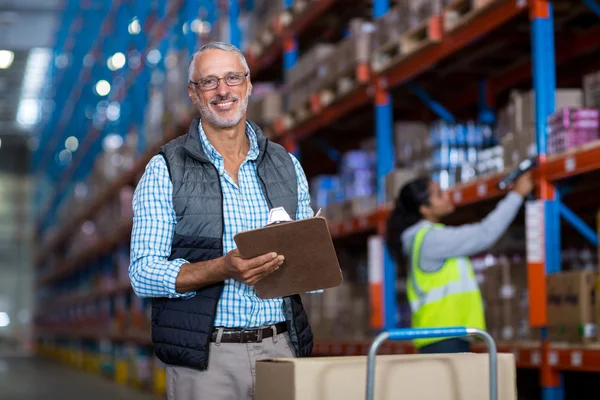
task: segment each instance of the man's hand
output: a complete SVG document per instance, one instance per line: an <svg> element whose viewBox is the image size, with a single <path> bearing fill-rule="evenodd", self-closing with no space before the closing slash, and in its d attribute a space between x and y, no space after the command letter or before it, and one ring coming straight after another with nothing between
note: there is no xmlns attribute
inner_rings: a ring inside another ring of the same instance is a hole
<svg viewBox="0 0 600 400"><path fill-rule="evenodd" d="M237 248L227 254L224 259L224 269L227 276L252 286L269 274L277 270L283 264L284 256L271 253L263 255L250 259L242 259Z"/></svg>
<svg viewBox="0 0 600 400"><path fill-rule="evenodd" d="M526 197L533 189L533 184L530 171L519 177L516 181L514 187L514 191L520 194L521 196Z"/></svg>

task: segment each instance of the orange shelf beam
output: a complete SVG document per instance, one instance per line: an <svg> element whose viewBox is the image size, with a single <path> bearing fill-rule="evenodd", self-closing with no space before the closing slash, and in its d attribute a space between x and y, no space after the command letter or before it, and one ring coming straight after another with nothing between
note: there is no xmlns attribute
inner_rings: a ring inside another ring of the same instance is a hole
<svg viewBox="0 0 600 400"><path fill-rule="evenodd" d="M284 137L286 134L292 137L297 141L310 136L318 130L327 126L346 115L368 103L372 96L367 86L360 86L346 96L332 104L324 108L316 115L289 130L283 133Z"/></svg>

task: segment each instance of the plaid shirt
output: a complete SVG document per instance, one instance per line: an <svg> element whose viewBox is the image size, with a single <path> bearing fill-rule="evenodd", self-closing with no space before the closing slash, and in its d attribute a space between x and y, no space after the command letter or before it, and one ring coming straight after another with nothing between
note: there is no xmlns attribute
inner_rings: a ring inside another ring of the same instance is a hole
<svg viewBox="0 0 600 400"><path fill-rule="evenodd" d="M172 201L172 185L164 158L158 155L151 159L135 191L133 202L134 217L132 235L129 274L135 293L141 297L188 298L194 296L195 292L181 294L176 292L176 279L182 265L189 261L181 259L169 260L176 219ZM201 142L206 155L219 171L223 195L223 211L225 227L223 238L224 255L235 248L234 235L241 232L262 227L267 224L269 209L257 176L256 163L259 152L256 134L250 126L246 124L246 133L250 142L250 148L246 158L239 168L237 185L225 170L223 158L210 143L200 124L199 131ZM259 299L253 287L229 278L225 283L223 293L218 305L215 326L234 328L248 328L274 324L285 320L282 299ZM300 220L313 216L306 177L297 159L291 155L296 171L298 184L298 208L296 218Z"/></svg>

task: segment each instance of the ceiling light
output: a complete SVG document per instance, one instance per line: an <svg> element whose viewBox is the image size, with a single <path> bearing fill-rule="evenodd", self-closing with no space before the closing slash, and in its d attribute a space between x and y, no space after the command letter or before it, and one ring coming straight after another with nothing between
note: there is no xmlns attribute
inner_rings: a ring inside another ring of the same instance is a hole
<svg viewBox="0 0 600 400"><path fill-rule="evenodd" d="M123 68L126 62L126 58L124 54L120 52L116 52L113 56L109 58L107 63L108 67L111 71L115 71L120 69Z"/></svg>
<svg viewBox="0 0 600 400"><path fill-rule="evenodd" d="M5 312L0 312L0 327L6 327L10 325L10 319L7 313Z"/></svg>
<svg viewBox="0 0 600 400"><path fill-rule="evenodd" d="M191 23L191 31L195 33L200 33L201 27L202 22L198 19L194 19Z"/></svg>
<svg viewBox="0 0 600 400"><path fill-rule="evenodd" d="M68 151L73 152L74 152L78 149L79 143L78 139L76 137L72 136L68 138L67 138L65 142L65 147Z"/></svg>
<svg viewBox="0 0 600 400"><path fill-rule="evenodd" d="M27 128L32 126L36 124L40 121L40 101L36 99L28 98L30 99L22 99L19 103L17 114L17 121L22 127Z"/></svg>
<svg viewBox="0 0 600 400"><path fill-rule="evenodd" d="M208 34L211 32L212 26L210 22L206 21L205 20L202 24L200 33L204 34Z"/></svg>
<svg viewBox="0 0 600 400"><path fill-rule="evenodd" d="M111 102L106 109L106 116L108 120L113 121L117 121L120 117L120 107L119 103L115 102Z"/></svg>
<svg viewBox="0 0 600 400"><path fill-rule="evenodd" d="M151 64L155 65L159 63L162 57L160 51L156 49L152 49L154 50L149 51L147 55L147 61Z"/></svg>
<svg viewBox="0 0 600 400"><path fill-rule="evenodd" d="M101 96L106 96L110 93L111 87L110 83L105 80L102 80L98 81L95 87L97 94Z"/></svg>
<svg viewBox="0 0 600 400"><path fill-rule="evenodd" d="M67 165L71 162L72 158L72 153L68 150L65 149L60 152L58 157L61 165Z"/></svg>
<svg viewBox="0 0 600 400"><path fill-rule="evenodd" d="M8 69L12 64L14 60L14 54L12 51L6 50L0 50L0 69Z"/></svg>
<svg viewBox="0 0 600 400"><path fill-rule="evenodd" d="M120 135L116 134L108 134L103 140L102 145L104 150L107 151L114 150L118 149L123 146L124 142L122 137Z"/></svg>
<svg viewBox="0 0 600 400"><path fill-rule="evenodd" d="M128 28L128 32L132 35L136 35L140 33L141 31L141 26L136 16L129 25Z"/></svg>

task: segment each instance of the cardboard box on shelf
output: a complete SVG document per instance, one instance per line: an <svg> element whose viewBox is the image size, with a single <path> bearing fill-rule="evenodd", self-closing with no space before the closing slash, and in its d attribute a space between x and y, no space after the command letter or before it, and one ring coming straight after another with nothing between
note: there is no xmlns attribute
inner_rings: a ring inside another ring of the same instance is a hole
<svg viewBox="0 0 600 400"><path fill-rule="evenodd" d="M464 353L460 354L418 355L383 355L377 357L377 370L375 390L375 398L382 400L404 398L426 400L449 400L453 399L476 400L488 398L489 390L489 359L487 354ZM364 400L366 386L366 357L338 357L259 360L256 365L256 400L303 400L326 399ZM498 400L517 400L515 360L513 354L498 354Z"/></svg>
<svg viewBox="0 0 600 400"><path fill-rule="evenodd" d="M409 29L413 29L419 27L423 23L429 20L432 16L436 15L440 15L442 10L442 0L408 0L409 10Z"/></svg>
<svg viewBox="0 0 600 400"><path fill-rule="evenodd" d="M583 87L585 103L586 107L600 108L600 71L584 76L583 81Z"/></svg>
<svg viewBox="0 0 600 400"><path fill-rule="evenodd" d="M547 282L548 315L549 337L551 341L588 343L594 340L596 336L595 291L597 272L592 270L574 271L557 273L548 275Z"/></svg>
<svg viewBox="0 0 600 400"><path fill-rule="evenodd" d="M387 174L385 178L386 192L386 203L394 203L397 198L399 194L400 189L408 182L413 179L415 179L418 175L417 171L413 169L403 168L396 168Z"/></svg>

